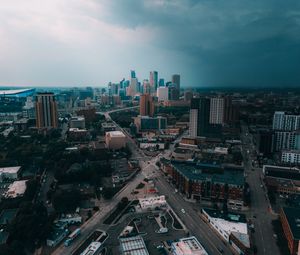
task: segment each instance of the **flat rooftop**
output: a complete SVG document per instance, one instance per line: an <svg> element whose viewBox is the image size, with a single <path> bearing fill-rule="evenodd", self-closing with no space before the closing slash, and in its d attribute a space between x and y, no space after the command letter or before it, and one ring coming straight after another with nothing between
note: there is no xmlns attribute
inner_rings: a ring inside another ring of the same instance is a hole
<svg viewBox="0 0 300 255"><path fill-rule="evenodd" d="M108 131L110 132L106 132L106 134L112 137L125 137L125 134L123 132L119 131Z"/></svg>
<svg viewBox="0 0 300 255"><path fill-rule="evenodd" d="M197 237L192 236L191 237L183 238L181 239L177 242L172 243L172 249L176 255L208 255L208 254L203 247L196 238Z"/></svg>
<svg viewBox="0 0 300 255"><path fill-rule="evenodd" d="M22 166L16 166L12 167L6 167L0 168L0 174L3 173L7 173L14 174L18 173L21 167Z"/></svg>
<svg viewBox="0 0 300 255"><path fill-rule="evenodd" d="M34 89L14 89L12 90L0 90L0 96L9 95L15 95L23 93L30 92L34 91Z"/></svg>
<svg viewBox="0 0 300 255"><path fill-rule="evenodd" d="M298 208L293 208L283 207L282 209L287 219L289 226L290 229L293 235L293 239L296 240L300 240L300 209Z"/></svg>
<svg viewBox="0 0 300 255"><path fill-rule="evenodd" d="M134 237L124 238L120 238L120 245L121 251L123 255L149 255L149 253L147 249L144 241L142 237L140 236L136 236Z"/></svg>
<svg viewBox="0 0 300 255"><path fill-rule="evenodd" d="M26 184L27 180L22 180L20 181L16 181L9 185L8 189L5 194L5 197L8 198L15 198L21 196L23 196L26 190Z"/></svg>
<svg viewBox="0 0 300 255"><path fill-rule="evenodd" d="M226 183L230 185L235 185L244 186L244 171L233 168L222 167L218 165L210 164L202 164L188 163L172 162L173 167L188 179L196 181L204 181L210 179L214 183Z"/></svg>

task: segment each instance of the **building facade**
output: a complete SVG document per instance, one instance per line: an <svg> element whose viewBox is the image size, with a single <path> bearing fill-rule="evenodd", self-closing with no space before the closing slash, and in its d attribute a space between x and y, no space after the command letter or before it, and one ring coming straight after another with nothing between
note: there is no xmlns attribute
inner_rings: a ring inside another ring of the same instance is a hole
<svg viewBox="0 0 300 255"><path fill-rule="evenodd" d="M143 116L148 116L153 117L155 112L155 107L153 97L149 94L144 94L140 96L140 115Z"/></svg>
<svg viewBox="0 0 300 255"><path fill-rule="evenodd" d="M58 119L57 104L53 93L38 93L36 97L36 101L35 106L36 104L36 125L38 129L42 129L44 128L49 129L58 127Z"/></svg>

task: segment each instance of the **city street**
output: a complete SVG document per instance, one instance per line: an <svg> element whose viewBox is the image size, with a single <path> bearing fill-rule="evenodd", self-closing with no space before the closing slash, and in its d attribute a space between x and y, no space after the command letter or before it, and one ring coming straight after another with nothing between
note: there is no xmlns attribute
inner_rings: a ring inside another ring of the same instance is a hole
<svg viewBox="0 0 300 255"><path fill-rule="evenodd" d="M271 221L277 217L270 212L269 203L266 193L262 187L262 183L261 179L262 171L257 169L252 172L252 160L254 159L253 155L256 155L255 149L253 145L252 137L249 133L247 125L242 125L242 130L241 137L243 145L243 152L245 172L247 175L246 181L247 181L250 187L251 193L251 205L250 212L249 216L254 224L255 229L254 238L258 253L257 254L267 255L269 254L276 255L280 254L279 250L276 244L276 240L273 235L274 234Z"/></svg>

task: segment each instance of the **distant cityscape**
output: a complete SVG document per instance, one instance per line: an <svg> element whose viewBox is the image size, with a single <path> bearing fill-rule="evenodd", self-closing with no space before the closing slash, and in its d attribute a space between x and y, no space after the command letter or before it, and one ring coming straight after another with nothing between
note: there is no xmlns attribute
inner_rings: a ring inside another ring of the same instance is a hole
<svg viewBox="0 0 300 255"><path fill-rule="evenodd" d="M4 254L80 255L109 254L171 254L175 255L240 254L248 255L255 254L300 254L300 92L296 89L241 90L209 89L186 89L179 74L172 75L169 82L159 76L158 71L151 71L148 78L140 81L133 69L129 74L129 78L116 83L110 82L106 88L82 87L46 89L42 88L0 89L0 243Z"/></svg>

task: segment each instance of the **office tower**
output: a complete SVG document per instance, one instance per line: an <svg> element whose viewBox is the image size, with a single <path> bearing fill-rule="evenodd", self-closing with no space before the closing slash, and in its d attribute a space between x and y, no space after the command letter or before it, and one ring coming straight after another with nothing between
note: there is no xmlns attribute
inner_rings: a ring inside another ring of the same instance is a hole
<svg viewBox="0 0 300 255"><path fill-rule="evenodd" d="M58 120L57 105L53 93L38 93L36 97L36 104L35 102L36 108L36 124L37 128L41 129L44 128L50 129L51 128L57 128L58 126Z"/></svg>
<svg viewBox="0 0 300 255"><path fill-rule="evenodd" d="M211 98L210 101L210 118L209 120L210 124L224 124L224 98Z"/></svg>
<svg viewBox="0 0 300 255"><path fill-rule="evenodd" d="M284 114L286 113L281 111L277 111L274 113L273 122L273 128L274 130L289 131L294 131L300 129L300 115L292 115Z"/></svg>
<svg viewBox="0 0 300 255"><path fill-rule="evenodd" d="M131 70L131 78L136 78L136 74L134 70Z"/></svg>
<svg viewBox="0 0 300 255"><path fill-rule="evenodd" d="M131 78L130 83L130 87L129 85L130 91L129 89L130 94L128 95L133 96L135 95L135 94L139 92L139 86L138 79L136 78Z"/></svg>
<svg viewBox="0 0 300 255"><path fill-rule="evenodd" d="M158 85L158 72L156 71L151 71L150 74L150 80L151 92L154 93L156 92Z"/></svg>
<svg viewBox="0 0 300 255"><path fill-rule="evenodd" d="M151 87L149 82L146 78L143 82L143 84L142 89L143 87L142 92L144 94L150 94L151 92Z"/></svg>
<svg viewBox="0 0 300 255"><path fill-rule="evenodd" d="M180 75L179 74L175 74L173 75L172 76L172 83L175 84L176 84L176 88L177 88L179 92L180 90Z"/></svg>
<svg viewBox="0 0 300 255"><path fill-rule="evenodd" d="M185 91L184 94L184 101L190 101L193 97L193 92L191 91Z"/></svg>
<svg viewBox="0 0 300 255"><path fill-rule="evenodd" d="M168 101L169 97L169 88L167 87L158 87L157 92L158 101Z"/></svg>
<svg viewBox="0 0 300 255"><path fill-rule="evenodd" d="M140 115L143 116L148 116L153 117L154 115L155 108L153 98L151 95L147 94L144 94L140 96Z"/></svg>
<svg viewBox="0 0 300 255"><path fill-rule="evenodd" d="M179 91L176 86L176 84L173 84L173 83L168 86L169 91L168 89L169 93L169 100L172 101L179 100Z"/></svg>
<svg viewBox="0 0 300 255"><path fill-rule="evenodd" d="M210 100L207 98L193 98L192 100L191 98L190 119L190 127L189 132L191 137L204 136L208 134L210 126L209 123L210 104Z"/></svg>
<svg viewBox="0 0 300 255"><path fill-rule="evenodd" d="M119 84L109 82L108 87L109 95L118 95L119 85Z"/></svg>
<svg viewBox="0 0 300 255"><path fill-rule="evenodd" d="M164 79L162 78L160 78L158 84L159 82L159 87L164 87L165 85Z"/></svg>

